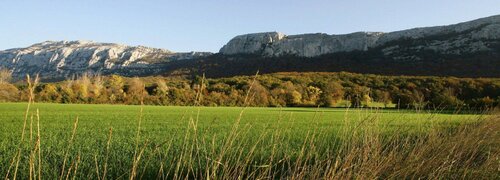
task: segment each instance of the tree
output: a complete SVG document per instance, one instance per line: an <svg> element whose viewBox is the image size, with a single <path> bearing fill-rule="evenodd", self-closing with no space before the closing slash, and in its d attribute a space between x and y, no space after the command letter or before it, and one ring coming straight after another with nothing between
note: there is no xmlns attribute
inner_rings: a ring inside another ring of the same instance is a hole
<svg viewBox="0 0 500 180"><path fill-rule="evenodd" d="M128 87L126 93L126 100L127 104L139 104L143 103L144 98L147 94L145 90L145 86L143 82L138 78L136 78L138 77L134 78L129 82Z"/></svg>
<svg viewBox="0 0 500 180"><path fill-rule="evenodd" d="M319 98L318 105L326 107L331 107L333 106L341 100L343 99L345 92L343 86L337 82L331 81L329 82L320 82L319 85L321 88L322 92Z"/></svg>
<svg viewBox="0 0 500 180"><path fill-rule="evenodd" d="M188 99L185 93L186 91L186 89L181 89L173 87L174 88L170 88L168 95L169 95L169 99L171 99L171 101L170 101L172 105L187 105Z"/></svg>
<svg viewBox="0 0 500 180"><path fill-rule="evenodd" d="M101 75L96 75L92 78L92 82L88 88L90 93L89 97L90 101L100 103L104 101L104 102L107 100L102 100L101 97L105 92L103 91L105 90L104 81Z"/></svg>
<svg viewBox="0 0 500 180"><path fill-rule="evenodd" d="M297 90L293 83L290 81L286 81L283 85L282 83L282 87L284 90L284 99L286 103L287 106L296 106L301 104L302 102L302 94L299 92Z"/></svg>
<svg viewBox="0 0 500 180"><path fill-rule="evenodd" d="M91 84L91 79L89 74L85 73L83 74L75 80L69 80L74 82L69 83L71 84L71 87L78 101L83 102L88 102L89 94L89 90L92 83Z"/></svg>
<svg viewBox="0 0 500 180"><path fill-rule="evenodd" d="M155 86L153 90L153 95L157 97L160 104L161 103L163 105L167 105L169 100L169 88L164 80L160 79L153 85Z"/></svg>
<svg viewBox="0 0 500 180"><path fill-rule="evenodd" d="M266 88L259 83L260 82L255 82L253 85L253 86L250 93L251 95L250 103L248 104L255 106L269 106L269 99L270 95Z"/></svg>
<svg viewBox="0 0 500 180"><path fill-rule="evenodd" d="M53 84L46 84L47 85L44 85L42 90L39 94L38 97L41 101L50 102L60 102L61 100L61 94L58 92L58 88Z"/></svg>
<svg viewBox="0 0 500 180"><path fill-rule="evenodd" d="M371 97L369 96L370 90L369 88L363 86L355 85L355 86L350 88L348 92L349 97L350 99L351 107L359 107L368 106L371 101Z"/></svg>
<svg viewBox="0 0 500 180"><path fill-rule="evenodd" d="M0 68L0 84L7 84L11 81L12 77L12 71L8 70L9 69Z"/></svg>
<svg viewBox="0 0 500 180"><path fill-rule="evenodd" d="M300 105L302 101L302 97L301 93L295 90L294 90L290 92L289 92L285 95L287 95L287 106L288 104L294 106Z"/></svg>
<svg viewBox="0 0 500 180"><path fill-rule="evenodd" d="M311 105L316 105L318 100L323 92L320 88L313 86L308 86L306 89L306 98L304 99L304 103Z"/></svg>
<svg viewBox="0 0 500 180"><path fill-rule="evenodd" d="M71 83L73 82L69 81L66 81L63 85L62 84L60 88L61 98L61 102L64 103L74 103L76 100L75 95L71 87L72 86Z"/></svg>
<svg viewBox="0 0 500 180"><path fill-rule="evenodd" d="M271 98L270 105L276 107L282 107L287 105L284 97L285 91L284 89L278 87L271 90Z"/></svg>
<svg viewBox="0 0 500 180"><path fill-rule="evenodd" d="M124 85L124 81L122 77L117 75L111 75L107 82L109 89L108 87L109 101L112 103L123 101L124 95L123 87Z"/></svg>
<svg viewBox="0 0 500 180"><path fill-rule="evenodd" d="M374 100L377 102L382 102L384 105L384 107L387 107L388 104L392 102L390 93L386 91L382 90L376 90L373 92Z"/></svg>
<svg viewBox="0 0 500 180"><path fill-rule="evenodd" d="M19 99L20 92L19 91L14 85L6 83L2 84L0 84L0 102L11 102L18 101Z"/></svg>
<svg viewBox="0 0 500 180"><path fill-rule="evenodd" d="M154 91L153 89L153 94L159 96L167 96L168 94L169 88L164 80L160 79L158 80L157 80L154 86L155 86Z"/></svg>
<svg viewBox="0 0 500 180"><path fill-rule="evenodd" d="M437 94L431 99L430 105L432 105L431 108L440 109L455 109L464 106L464 102L460 100L455 96L453 90L450 88L448 88L443 91L439 93L435 93Z"/></svg>
<svg viewBox="0 0 500 180"><path fill-rule="evenodd" d="M397 106L397 108L408 108L406 109L415 108L420 109L426 107L426 103L425 98L421 92L415 89L416 90L411 91L406 89L402 89L395 93L394 92L394 97L391 98L394 99Z"/></svg>

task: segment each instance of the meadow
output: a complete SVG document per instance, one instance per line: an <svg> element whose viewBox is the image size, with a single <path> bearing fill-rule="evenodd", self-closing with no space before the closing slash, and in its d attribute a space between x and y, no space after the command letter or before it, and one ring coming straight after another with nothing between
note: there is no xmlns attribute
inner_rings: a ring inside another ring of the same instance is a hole
<svg viewBox="0 0 500 180"><path fill-rule="evenodd" d="M6 178L81 179L157 179L207 178L212 179L253 178L339 178L360 177L375 178L422 177L466 177L480 174L484 177L498 177L498 144L492 143L498 140L498 125L495 115L459 114L427 111L399 110L326 108L181 107L173 106L92 105L74 104L32 104L27 112L27 103L1 103L0 108L0 171ZM432 169L411 170L415 166L425 165ZM440 162L439 156L446 156L445 162ZM440 168L425 164L435 162ZM429 159L421 160L423 153ZM481 128L488 124L486 131ZM476 128L480 133L475 135ZM477 159L470 162L470 158Z"/></svg>

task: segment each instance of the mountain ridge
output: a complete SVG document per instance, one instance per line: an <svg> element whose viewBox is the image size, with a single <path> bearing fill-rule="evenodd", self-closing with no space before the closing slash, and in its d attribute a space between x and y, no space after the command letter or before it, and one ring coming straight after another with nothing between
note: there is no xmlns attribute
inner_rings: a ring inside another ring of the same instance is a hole
<svg viewBox="0 0 500 180"><path fill-rule="evenodd" d="M500 77L500 14L471 21L444 26L417 28L386 33L380 32L356 32L348 34L334 35L319 33L291 35L275 32L245 34L234 37L215 54L208 52L189 52L179 53L163 49L140 46L130 46L112 43L102 43L91 41L46 41L23 48L0 50L0 67L12 70L14 77L21 78L28 74L38 74L48 79L62 79L86 72L130 76L169 75L193 75L206 73L206 75L215 77L253 74L258 70L265 73L299 71L308 72L314 71L327 72L350 71L348 72L399 75L425 75L475 77Z"/></svg>
<svg viewBox="0 0 500 180"><path fill-rule="evenodd" d="M0 65L12 70L14 77L21 77L27 74L39 74L45 77L53 77L57 78L69 76L87 71L104 72L108 71L130 69L143 69L148 70L149 66L158 63L179 60L193 59L210 55L213 53L201 52L195 52L177 53L169 50L142 46L130 46L112 43L102 43L90 41L75 40L77 41L46 41L34 44L25 48L17 48L4 50L0 51Z"/></svg>
<svg viewBox="0 0 500 180"><path fill-rule="evenodd" d="M390 42L405 39L415 39L442 34L463 33L472 29L479 28L479 30L470 34L468 38L472 40L489 39L500 39L500 15L496 15L471 21L444 26L440 26L416 28L385 33L386 32L357 32L346 34L333 34L317 33L290 35L289 36L279 32L268 32L247 34L236 36L220 49L219 53L226 55L243 54L259 54L265 56L276 56L293 55L307 57L312 57L339 52L348 52L358 50L365 51L369 48L374 48Z"/></svg>

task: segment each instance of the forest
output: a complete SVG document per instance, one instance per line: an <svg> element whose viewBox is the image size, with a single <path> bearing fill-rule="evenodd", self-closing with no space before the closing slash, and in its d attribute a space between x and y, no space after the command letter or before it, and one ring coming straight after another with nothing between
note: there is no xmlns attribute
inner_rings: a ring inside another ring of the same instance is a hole
<svg viewBox="0 0 500 180"><path fill-rule="evenodd" d="M194 105L198 102L204 106L244 106L246 92L250 92L248 106L274 107L371 107L375 104L384 107L391 107L406 109L471 109L482 110L497 107L500 103L500 79L492 78L476 78L393 76L387 76L341 72L337 73L304 73L290 72L268 74L253 76L238 76L227 78L207 78L203 76L183 77L136 77L132 78L115 75L105 76L85 74L59 82L43 83L37 83L35 90L35 102L63 103L98 104L138 104L179 106ZM28 93L26 81L12 82L8 71L1 71L0 76L0 101L7 102L27 101ZM197 97L203 100L197 102Z"/></svg>

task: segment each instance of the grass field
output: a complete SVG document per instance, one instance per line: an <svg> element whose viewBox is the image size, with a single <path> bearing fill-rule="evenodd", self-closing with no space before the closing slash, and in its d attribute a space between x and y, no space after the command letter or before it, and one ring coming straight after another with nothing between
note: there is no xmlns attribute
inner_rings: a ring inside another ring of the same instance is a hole
<svg viewBox="0 0 500 180"><path fill-rule="evenodd" d="M27 103L2 103L0 107L0 173L11 178L15 175L23 179L43 176L44 179L67 178L85 179L166 178L205 178L224 179L230 177L253 178L297 178L334 177L340 178L353 177L406 177L405 171L418 177L434 177L463 171L470 175L479 172L484 173L484 169L474 170L469 169L463 170L450 168L450 171L439 171L434 174L425 171L410 173L410 170L402 168L397 171L391 171L383 168L379 163L385 163L389 166L402 160L403 156L411 157L411 153L432 139L430 137L453 134L459 132L460 127L476 124L487 116L468 114L450 114L431 112L365 109L285 108L194 107L128 106L119 105L35 104L31 106L24 126ZM494 177L498 171L486 169L488 177ZM376 166L369 171L362 168L367 165ZM358 149L359 157L349 154ZM406 151L399 150L407 145L410 150ZM350 163L351 169L340 168ZM40 136L40 144L37 144L38 128ZM406 153L406 155L397 155L391 153ZM26 131L23 136L23 125ZM388 172L399 172L394 174Z"/></svg>

